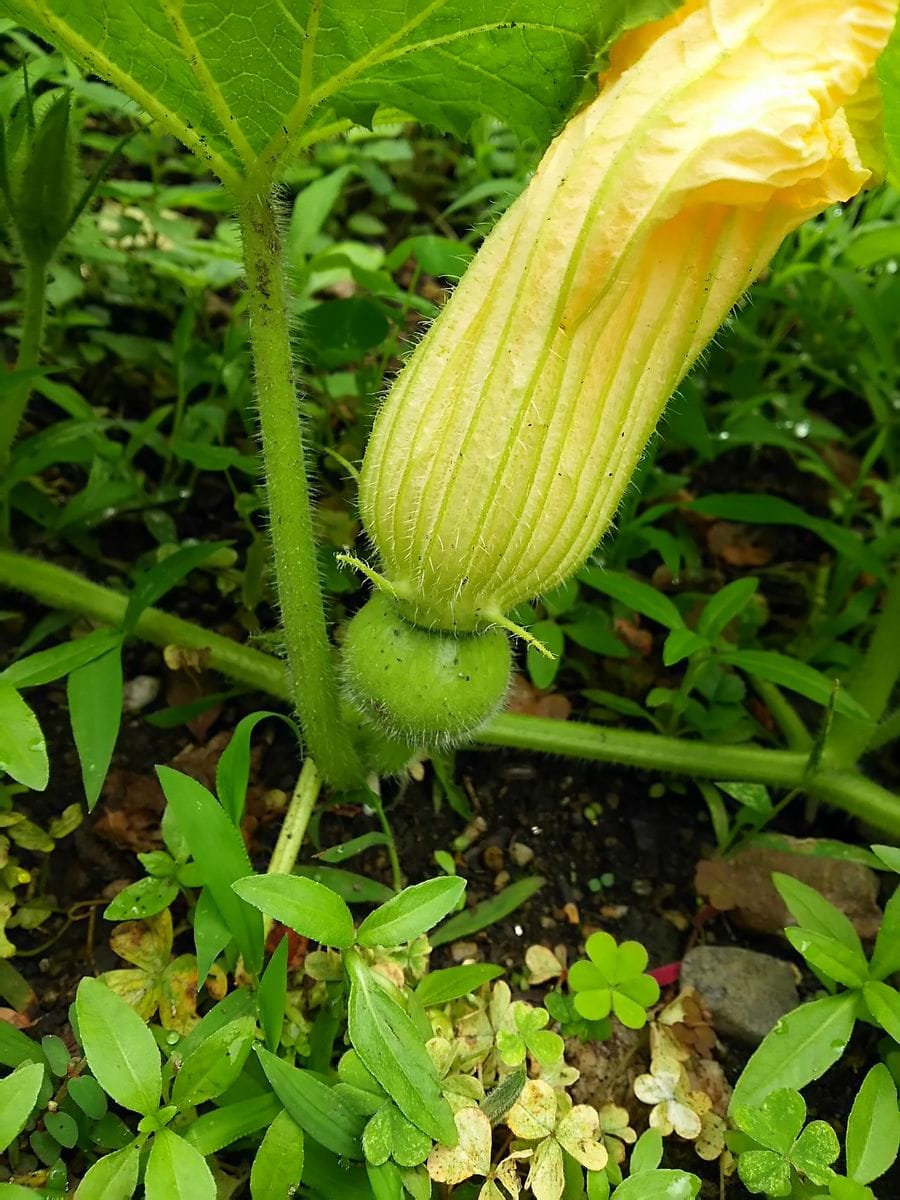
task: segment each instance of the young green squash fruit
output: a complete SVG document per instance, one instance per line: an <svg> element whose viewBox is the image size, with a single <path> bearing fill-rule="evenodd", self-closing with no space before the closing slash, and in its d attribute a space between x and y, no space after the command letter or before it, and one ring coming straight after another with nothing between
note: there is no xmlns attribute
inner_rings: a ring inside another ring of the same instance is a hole
<svg viewBox="0 0 900 1200"><path fill-rule="evenodd" d="M406 741L412 747L434 748L458 743L469 736L499 710L506 696L511 672L511 653L508 637L501 628L459 635L417 627L401 614L393 598L377 591L348 624L342 650L345 691L349 701L386 735Z"/></svg>

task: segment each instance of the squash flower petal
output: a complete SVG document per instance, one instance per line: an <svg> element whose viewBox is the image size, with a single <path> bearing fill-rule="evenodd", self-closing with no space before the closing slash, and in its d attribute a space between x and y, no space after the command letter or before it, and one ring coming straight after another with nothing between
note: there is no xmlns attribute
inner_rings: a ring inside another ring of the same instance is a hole
<svg viewBox="0 0 900 1200"><path fill-rule="evenodd" d="M363 521L403 612L417 624L458 631L484 628L523 601L557 586L587 558L608 528L669 396L787 234L808 218L855 195L869 180L844 110L869 77L896 19L899 0L690 0L671 17L626 34L615 46L598 97L572 119L549 147L529 185L489 235L451 299L400 374L376 420L363 468L360 497Z"/></svg>

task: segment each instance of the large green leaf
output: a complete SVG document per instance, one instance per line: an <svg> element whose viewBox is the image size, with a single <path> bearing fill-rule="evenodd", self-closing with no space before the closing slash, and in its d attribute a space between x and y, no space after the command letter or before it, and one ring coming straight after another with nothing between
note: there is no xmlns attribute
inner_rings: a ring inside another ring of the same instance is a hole
<svg viewBox="0 0 900 1200"><path fill-rule="evenodd" d="M438 877L406 888L366 917L357 931L357 942L363 946L396 946L411 941L434 926L454 908L462 897L466 884L460 877Z"/></svg>
<svg viewBox="0 0 900 1200"><path fill-rule="evenodd" d="M49 762L45 742L35 715L15 688L0 684L0 774L6 772L14 779L25 786L37 790L43 790L47 785L49 774Z"/></svg>
<svg viewBox="0 0 900 1200"><path fill-rule="evenodd" d="M819 1078L842 1054L851 1035L857 1014L858 995L852 991L803 1004L780 1020L755 1051L746 1065L734 1088L730 1107L732 1111L739 1106L753 1107L761 1104L770 1093L781 1088L801 1089L813 1080Z"/></svg>
<svg viewBox="0 0 900 1200"><path fill-rule="evenodd" d="M15 1140L24 1127L36 1103L44 1078L44 1067L36 1063L29 1063L0 1081L0 1150L6 1150Z"/></svg>
<svg viewBox="0 0 900 1200"><path fill-rule="evenodd" d="M895 1161L900 1145L900 1116L897 1105L897 1090L889 1070L884 1064L879 1063L868 1072L853 1104L847 1125L846 1140L847 1171L850 1177L862 1184L866 1184L884 1174Z"/></svg>
<svg viewBox="0 0 900 1200"><path fill-rule="evenodd" d="M161 1070L159 1050L150 1029L131 1007L99 980L86 976L79 985L75 1004L80 1040L93 1075L107 1094L120 1105L145 1116L156 1111L161 1095Z"/></svg>
<svg viewBox="0 0 900 1200"><path fill-rule="evenodd" d="M460 136L483 114L494 115L524 135L546 142L578 95L580 79L616 32L676 7L676 0L647 0L636 7L627 0L561 0L550 6L539 0L388 0L369 6L354 0L150 0L115 6L96 0L0 0L0 13L21 22L124 91L212 167L229 186L238 186L242 172L260 167L256 180L267 178L289 152L310 141L311 129L337 117L366 122L380 105L392 105Z"/></svg>
<svg viewBox="0 0 900 1200"><path fill-rule="evenodd" d="M410 1121L423 1131L445 1145L454 1145L457 1139L456 1128L449 1108L441 1093L438 1077L427 1051L411 1019L387 990L389 986L362 961L354 950L344 956L351 982L348 1006L348 1029L350 1041L364 1064Z"/></svg>
<svg viewBox="0 0 900 1200"><path fill-rule="evenodd" d="M309 1071L295 1067L257 1045L256 1051L261 1065L280 1102L298 1126L324 1147L336 1154L349 1159L362 1158L360 1139L365 1121L348 1107L334 1090Z"/></svg>
<svg viewBox="0 0 900 1200"><path fill-rule="evenodd" d="M106 1155L93 1164L82 1179L75 1194L75 1200L129 1200L137 1186L139 1170L140 1146L136 1141L120 1150Z"/></svg>
<svg viewBox="0 0 900 1200"><path fill-rule="evenodd" d="M123 690L123 673L120 642L105 653L72 671L68 677L67 694L72 730L80 761L88 809L92 809L98 800L109 766L121 723Z"/></svg>
<svg viewBox="0 0 900 1200"><path fill-rule="evenodd" d="M249 875L233 882L234 891L245 901L302 935L327 945L345 949L353 944L354 930L352 915L343 900L331 889L312 880L291 875Z"/></svg>
<svg viewBox="0 0 900 1200"><path fill-rule="evenodd" d="M162 1128L155 1134L147 1165L144 1183L146 1200L216 1200L216 1185L211 1172L204 1159L192 1145L168 1129Z"/></svg>

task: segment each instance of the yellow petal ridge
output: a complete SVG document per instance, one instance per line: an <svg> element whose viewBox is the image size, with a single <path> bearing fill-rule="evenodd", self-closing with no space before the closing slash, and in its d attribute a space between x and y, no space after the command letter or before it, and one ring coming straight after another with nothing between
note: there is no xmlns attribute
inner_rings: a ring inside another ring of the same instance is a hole
<svg viewBox="0 0 900 1200"><path fill-rule="evenodd" d="M472 629L562 581L587 557L607 528L670 394L789 232L830 204L848 200L869 180L842 107L866 81L896 19L897 0L840 3L829 0L691 0L669 18L625 35L614 49L599 97L574 117L548 149L531 183L491 233L447 306L401 373L377 419L363 468L360 497L363 520L389 578L410 601L413 619L442 628Z"/></svg>

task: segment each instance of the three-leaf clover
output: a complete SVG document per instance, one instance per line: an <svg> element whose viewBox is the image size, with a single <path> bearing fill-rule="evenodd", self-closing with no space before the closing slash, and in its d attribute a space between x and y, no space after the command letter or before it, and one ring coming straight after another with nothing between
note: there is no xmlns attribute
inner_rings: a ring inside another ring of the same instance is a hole
<svg viewBox="0 0 900 1200"><path fill-rule="evenodd" d="M556 1093L549 1084L538 1078L526 1081L518 1100L504 1119L514 1136L526 1142L538 1142L534 1148L526 1187L530 1188L536 1200L560 1200L565 1186L564 1152L590 1171L601 1171L608 1163L608 1152L598 1137L600 1120L596 1109L588 1105L572 1105L567 1096Z"/></svg>
<svg viewBox="0 0 900 1200"><path fill-rule="evenodd" d="M511 1006L512 1028L501 1028L496 1034L496 1047L501 1060L509 1066L517 1066L524 1062L527 1052L544 1067L556 1062L562 1057L564 1049L563 1039L557 1034L545 1029L551 1017L546 1009L534 1007L522 1001L516 1001Z"/></svg>
<svg viewBox="0 0 900 1200"><path fill-rule="evenodd" d="M745 1149L739 1149L738 1170L739 1177L750 1192L775 1197L791 1196L793 1187L792 1170L817 1185L827 1186L833 1175L831 1164L839 1157L840 1147L835 1131L825 1121L814 1121L804 1128L806 1105L802 1096L792 1089L784 1088L772 1092L759 1106L735 1105L732 1115L735 1123L752 1141Z"/></svg>
<svg viewBox="0 0 900 1200"><path fill-rule="evenodd" d="M648 960L647 952L639 942L628 941L618 945L609 933L599 931L591 935L586 942L588 961L582 960L573 964L568 977L569 986L575 993L574 1001L577 1011L588 1020L601 1020L613 1012L625 1027L641 1029L647 1021L646 1009L659 1000L660 988L655 979L644 973Z"/></svg>

